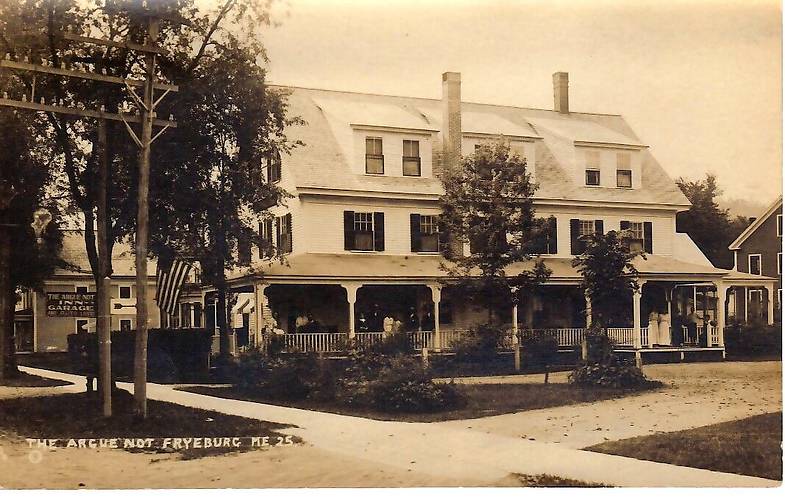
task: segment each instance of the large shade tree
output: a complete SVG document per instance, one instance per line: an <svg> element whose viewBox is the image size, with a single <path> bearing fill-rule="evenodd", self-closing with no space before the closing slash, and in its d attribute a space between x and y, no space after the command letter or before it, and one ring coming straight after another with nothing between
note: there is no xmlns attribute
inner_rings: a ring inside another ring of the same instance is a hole
<svg viewBox="0 0 785 500"><path fill-rule="evenodd" d="M678 232L687 233L714 266L729 269L733 267L733 255L728 249L729 244L744 230L748 223L744 217L731 217L728 210L720 208L717 199L722 193L714 174L707 174L705 179L692 181L680 177L675 181L692 205L689 210L678 213L676 219L676 228Z"/></svg>
<svg viewBox="0 0 785 500"><path fill-rule="evenodd" d="M445 194L441 197L442 213L438 224L443 234L443 254L448 262L445 266L451 284L471 298L487 307L489 324L497 319L493 312L511 304L518 292L525 293L547 280L550 272L541 259L536 259L537 254L543 252L552 226L547 219L537 219L533 205L533 197L537 186L528 170L526 160L511 150L507 141L500 139L493 143L482 145L453 168L446 169L442 174ZM463 251L463 242L469 242L471 251L465 256ZM522 264L533 261L529 267Z"/></svg>
<svg viewBox="0 0 785 500"><path fill-rule="evenodd" d="M64 65L77 70L104 73L114 77L140 79L144 76L144 61L139 53L123 47L67 42L60 36L64 32L101 38L115 42L145 43L146 17L151 11L162 18L158 41L164 52L157 57L156 80L181 85L186 91L182 99L164 99L157 111L159 116L173 115L176 120L204 121L207 117L188 113L188 105L194 102L194 93L188 96L188 89L217 89L223 82L210 83L207 79L222 76L215 68L222 62L228 67L239 56L246 62L262 65L265 61L260 32L270 24L268 0L227 0L217 3L197 2L193 0L164 0L153 2L138 0L0 0L0 53L8 52L13 59L21 60L26 56L33 64L43 61L54 66ZM135 230L137 151L122 126L108 124L108 140L105 148L100 148L97 122L90 119L68 119L49 112L38 134L48 139L49 154L61 174L60 185L69 195L69 208L76 212L84 230L85 246L96 285L100 286L103 277L111 275L111 245L131 236ZM134 108L132 95L125 86L40 75L35 83L36 97L68 105L97 109L103 106L108 112L131 112ZM102 149L109 165L108 201L109 262L99 267L95 222L99 197L97 175ZM19 100L23 92L30 96L34 83L29 75L21 73L16 76L21 88L9 97ZM199 146L182 139L178 149L168 151L184 158ZM154 145L153 154L173 138L167 131ZM151 246L152 251L171 253L172 249L160 244ZM166 169L153 167L153 175L172 176ZM234 155L229 138L225 143L227 157ZM209 119L225 119L229 114L213 113ZM254 101L234 104L254 109ZM241 155L250 154L251 148L238 147ZM180 230L172 226L159 226L155 230ZM152 179L153 184L163 185L167 181ZM214 123L216 131L224 127L223 123ZM237 143L241 146L248 141L244 138ZM182 163L177 166L179 172L184 171ZM191 134L190 142L200 138ZM162 160L158 154L152 161ZM255 141L260 136L251 134Z"/></svg>

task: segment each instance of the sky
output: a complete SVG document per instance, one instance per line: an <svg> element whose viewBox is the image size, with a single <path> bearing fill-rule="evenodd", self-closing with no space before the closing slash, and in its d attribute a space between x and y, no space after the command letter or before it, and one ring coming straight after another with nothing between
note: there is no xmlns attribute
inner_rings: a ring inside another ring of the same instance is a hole
<svg viewBox="0 0 785 500"><path fill-rule="evenodd" d="M440 98L442 72L461 71L463 100L467 101L552 109L552 72L569 72L571 111L621 114L672 177L701 178L708 172L716 173L726 197L767 203L782 192L781 4L777 1L650 0L277 0L271 14L277 26L267 29L262 39L269 55L269 80L277 84L396 95Z"/></svg>

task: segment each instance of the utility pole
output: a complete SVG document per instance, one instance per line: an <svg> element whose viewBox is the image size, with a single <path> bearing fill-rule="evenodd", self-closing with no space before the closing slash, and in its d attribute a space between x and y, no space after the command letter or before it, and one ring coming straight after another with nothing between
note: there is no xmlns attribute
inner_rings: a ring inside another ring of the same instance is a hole
<svg viewBox="0 0 785 500"><path fill-rule="evenodd" d="M136 144L140 147L139 198L136 257L137 291L137 325L135 371L135 398L137 402L137 411L142 417L146 417L147 310L146 306L147 288L148 204L150 144L168 128L177 126L173 120L160 120L155 118L154 108L167 93L178 90L177 86L155 82L155 55L163 50L151 44L157 40L158 21L152 14L148 19L148 41L142 45L129 42L120 42L64 33L60 34L61 40L128 49L145 53L146 77L143 81L69 69L63 64L57 67L43 60L35 65L25 57L23 61L15 60L8 53L0 62L0 69L52 74L60 76L124 85L139 107L142 115L126 115L122 113L108 113L104 109L94 110L64 106L60 103L46 104L44 98L35 103L35 75L29 102L26 95L20 100L10 99L6 92L0 99L0 106L47 112L66 117L98 118L99 168L99 193L97 202L98 276L96 283L96 328L99 339L99 372L104 416L111 416L111 319L110 302L111 282L110 278L108 184L109 174L106 141L106 120L122 121ZM142 137L141 141L131 127L130 123L142 123ZM144 90L144 101L140 99L133 88L142 86ZM153 101L155 89L164 90L164 95ZM163 128L152 138L152 126ZM4 299L0 296L0 307ZM138 369L141 360L142 368Z"/></svg>
<svg viewBox="0 0 785 500"><path fill-rule="evenodd" d="M147 418L146 384L147 380L147 354L148 322L149 318L147 304L147 259L149 235L149 196L150 152L152 141L152 122L154 118L153 86L155 75L156 53L148 52L145 56L146 75L143 98L141 105L142 125L142 133L139 158L136 239L135 243L137 298L134 373L134 386L135 410L138 417ZM158 20L151 15L148 19L147 44L155 44L158 36Z"/></svg>

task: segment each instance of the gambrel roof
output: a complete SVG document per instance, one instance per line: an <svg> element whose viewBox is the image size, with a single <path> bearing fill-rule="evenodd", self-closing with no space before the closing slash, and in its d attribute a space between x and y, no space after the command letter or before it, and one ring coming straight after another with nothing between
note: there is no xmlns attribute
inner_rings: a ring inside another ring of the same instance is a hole
<svg viewBox="0 0 785 500"><path fill-rule="evenodd" d="M461 106L463 134L503 135L536 141L536 179L540 186L534 197L545 200L666 205L679 208L689 206L688 200L621 116L571 112L563 113L547 110L463 102ZM290 116L303 118L307 125L288 128L287 134L290 139L301 140L305 145L297 148L283 162L291 172L296 189L312 188L382 194L387 193L439 196L442 192L441 182L436 178L419 178L361 175L353 173L349 163L353 146L353 126L378 127L431 134L440 142L442 125L442 101L438 99L390 96L289 87L278 87L288 92L288 111ZM642 154L641 189L624 189L600 187L587 188L576 182L575 145L595 145L639 148Z"/></svg>

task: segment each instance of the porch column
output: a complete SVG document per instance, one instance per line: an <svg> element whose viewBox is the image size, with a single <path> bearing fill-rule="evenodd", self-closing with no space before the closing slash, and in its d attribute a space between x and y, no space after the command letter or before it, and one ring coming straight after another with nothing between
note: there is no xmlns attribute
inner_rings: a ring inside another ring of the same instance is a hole
<svg viewBox="0 0 785 500"><path fill-rule="evenodd" d="M438 284L429 284L428 287L431 291L432 295L433 306L434 328L433 334L434 338L434 348L439 351L442 347L440 331L439 314L439 307L441 298L442 286Z"/></svg>
<svg viewBox="0 0 785 500"><path fill-rule="evenodd" d="M726 302L727 292L729 287L721 282L715 282L717 297L716 321L718 332L718 343L720 347L724 347L724 332L726 321Z"/></svg>
<svg viewBox="0 0 785 500"><path fill-rule="evenodd" d="M255 342L258 344L262 339L262 329L264 321L264 314L263 316L265 297L264 293L268 285L259 283L258 282L254 284L254 320L255 324L254 333Z"/></svg>
<svg viewBox="0 0 785 500"><path fill-rule="evenodd" d="M591 299L587 291L585 289L584 293L585 301L585 317L586 329L589 329L591 327L592 317L592 308Z"/></svg>
<svg viewBox="0 0 785 500"><path fill-rule="evenodd" d="M519 298L518 294L519 290L516 286L511 289L512 297L512 345L514 357L514 367L516 372L519 372L521 367L521 362L519 344L518 314Z"/></svg>
<svg viewBox="0 0 785 500"><path fill-rule="evenodd" d="M765 287L767 291L767 325L774 325L774 288L773 284L769 284Z"/></svg>
<svg viewBox="0 0 785 500"><path fill-rule="evenodd" d="M349 340L354 341L356 336L355 327L355 307L357 292L362 285L361 284L343 283L340 285L346 290L349 309L349 313L348 317L349 323Z"/></svg>
<svg viewBox="0 0 785 500"><path fill-rule="evenodd" d="M639 349L641 346L641 311L640 307L641 303L642 284L639 284L639 288L633 292L633 344L634 348Z"/></svg>

